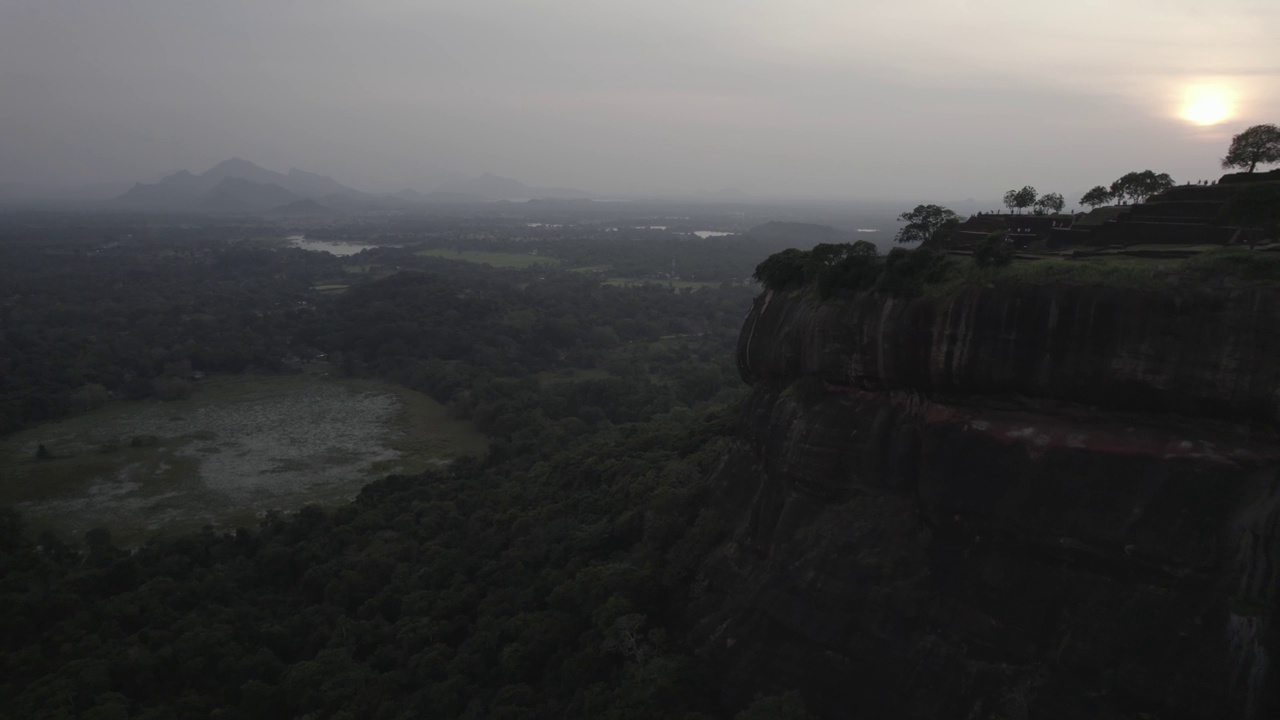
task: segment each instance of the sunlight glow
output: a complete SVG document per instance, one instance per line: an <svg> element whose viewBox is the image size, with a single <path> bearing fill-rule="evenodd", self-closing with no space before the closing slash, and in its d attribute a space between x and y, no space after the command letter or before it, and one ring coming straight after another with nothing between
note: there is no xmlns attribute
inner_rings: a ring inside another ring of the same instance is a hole
<svg viewBox="0 0 1280 720"><path fill-rule="evenodd" d="M1196 125L1207 126L1219 124L1232 118L1235 112L1235 103L1231 93L1224 87L1216 85L1199 85L1188 88L1184 95L1184 100L1179 113L1181 118Z"/></svg>

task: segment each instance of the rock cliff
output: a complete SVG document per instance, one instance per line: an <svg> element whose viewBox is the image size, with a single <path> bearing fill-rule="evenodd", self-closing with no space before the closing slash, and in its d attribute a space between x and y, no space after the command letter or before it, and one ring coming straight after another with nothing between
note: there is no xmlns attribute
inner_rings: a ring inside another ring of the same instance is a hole
<svg viewBox="0 0 1280 720"><path fill-rule="evenodd" d="M757 692L800 688L811 711L823 718L1280 718L1280 624L1273 620L1280 598L1280 337L1280 292L1261 290L1183 293L1095 288L972 288L946 297L897 299L867 293L819 304L806 291L762 294L745 320L737 354L742 378L752 386L740 439L715 473L715 507L733 534L702 568L692 604L695 635L709 663L720 671L727 705L740 705Z"/></svg>

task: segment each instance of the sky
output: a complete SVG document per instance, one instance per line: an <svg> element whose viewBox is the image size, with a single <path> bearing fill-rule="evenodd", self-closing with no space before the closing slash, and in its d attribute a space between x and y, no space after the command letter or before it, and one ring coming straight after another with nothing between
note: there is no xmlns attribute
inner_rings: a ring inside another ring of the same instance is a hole
<svg viewBox="0 0 1280 720"><path fill-rule="evenodd" d="M152 178L183 168L198 172L235 155L279 172L297 166L366 190L430 189L446 177L492 172L538 186L562 186L618 196L738 188L760 196L932 202L969 198L996 203L1005 190L1027 184L1073 198L1130 170L1168 172L1178 181L1217 177L1232 135L1255 123L1280 123L1280 1L1253 0L801 0L0 0L0 181L67 185Z"/></svg>

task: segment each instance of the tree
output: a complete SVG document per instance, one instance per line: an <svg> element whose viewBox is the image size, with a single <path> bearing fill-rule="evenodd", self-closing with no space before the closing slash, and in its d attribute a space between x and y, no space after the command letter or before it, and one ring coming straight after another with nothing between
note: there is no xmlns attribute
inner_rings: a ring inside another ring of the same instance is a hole
<svg viewBox="0 0 1280 720"><path fill-rule="evenodd" d="M1233 137L1227 154L1222 161L1223 169L1238 168L1247 168L1247 172L1253 173L1258 163L1280 163L1280 128L1273 124L1263 124L1251 127Z"/></svg>
<svg viewBox="0 0 1280 720"><path fill-rule="evenodd" d="M1145 170L1140 172L1136 171L1127 173L1112 183L1110 187L1110 194L1115 198L1123 200L1127 199L1135 203L1144 201L1151 196L1175 186L1174 180L1166 173L1157 174L1150 170Z"/></svg>
<svg viewBox="0 0 1280 720"><path fill-rule="evenodd" d="M1032 206L1036 203L1038 196L1037 192L1034 187L1028 185L1018 190L1011 190L1005 193L1003 200L1004 204L1011 209L1016 209L1020 212L1021 210Z"/></svg>
<svg viewBox="0 0 1280 720"><path fill-rule="evenodd" d="M1152 174L1151 171L1144 171L1144 178L1147 184L1147 189L1150 191L1147 196L1153 195L1164 191L1174 187L1176 183L1168 173Z"/></svg>
<svg viewBox="0 0 1280 720"><path fill-rule="evenodd" d="M1079 201L1083 205L1091 207L1097 207L1110 204L1114 198L1112 193L1106 186L1098 185L1086 192Z"/></svg>
<svg viewBox="0 0 1280 720"><path fill-rule="evenodd" d="M1065 205L1065 201L1061 193L1054 193L1047 193L1036 200L1035 205L1037 211L1051 213L1060 213Z"/></svg>
<svg viewBox="0 0 1280 720"><path fill-rule="evenodd" d="M804 278L804 272L807 261L808 254L795 248L790 248L770 256L756 267L753 278L762 284L765 288L773 290L783 290L789 287L802 285Z"/></svg>
<svg viewBox="0 0 1280 720"><path fill-rule="evenodd" d="M900 229L895 237L896 242L901 243L922 242L936 239L940 232L948 231L960 222L960 217L954 212L946 208L933 204L916 206L912 211L902 213L897 220L907 222L907 225Z"/></svg>

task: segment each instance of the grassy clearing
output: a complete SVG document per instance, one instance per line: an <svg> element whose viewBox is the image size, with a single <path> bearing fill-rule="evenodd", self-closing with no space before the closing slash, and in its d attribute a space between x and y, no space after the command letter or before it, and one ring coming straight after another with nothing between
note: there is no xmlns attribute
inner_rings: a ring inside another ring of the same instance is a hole
<svg viewBox="0 0 1280 720"><path fill-rule="evenodd" d="M612 266L608 265L599 265L595 266L587 266L571 268L567 268L568 272L587 273L605 273L612 269Z"/></svg>
<svg viewBox="0 0 1280 720"><path fill-rule="evenodd" d="M559 264L559 259L543 256L513 253L465 251L442 248L417 251L418 256L436 257L488 265L497 268L526 268L537 265L555 266Z"/></svg>
<svg viewBox="0 0 1280 720"><path fill-rule="evenodd" d="M1005 285L1070 286L1095 286L1140 289L1155 289L1174 286L1201 286L1207 283L1225 283L1237 286L1280 284L1280 258L1273 254L1252 252L1244 248L1217 247L1190 258L1153 259L1119 255L1077 258L1051 257L1035 260L1018 260L1002 268L981 268L967 259L952 258L943 282L926 286L925 293L933 295L945 295L973 285L993 287Z"/></svg>
<svg viewBox="0 0 1280 720"><path fill-rule="evenodd" d="M37 529L50 528L73 536L103 525L124 542L137 542L153 531L252 525L266 509L292 510L308 503L330 504L351 498L366 482L391 473L411 474L462 455L484 453L488 440L468 423L450 419L445 408L429 398L402 387L372 381L329 378L317 371L301 375L217 378L201 384L191 398L176 402L116 402L100 410L23 431L0 441L0 505L14 504ZM56 459L40 461L34 455L42 443Z"/></svg>
<svg viewBox="0 0 1280 720"><path fill-rule="evenodd" d="M394 432L387 444L401 455L396 458L372 464L371 474L377 477L393 474L417 474L448 459L465 456L482 456L488 451L489 440L468 422L460 421L452 417L445 406L423 394L403 387L370 380L350 380L346 384L354 389L365 388L367 392L389 392L399 401L399 408L386 426Z"/></svg>
<svg viewBox="0 0 1280 720"><path fill-rule="evenodd" d="M345 284L326 284L316 285L312 287L312 290L319 292L328 292L345 290L349 288L349 285Z"/></svg>

